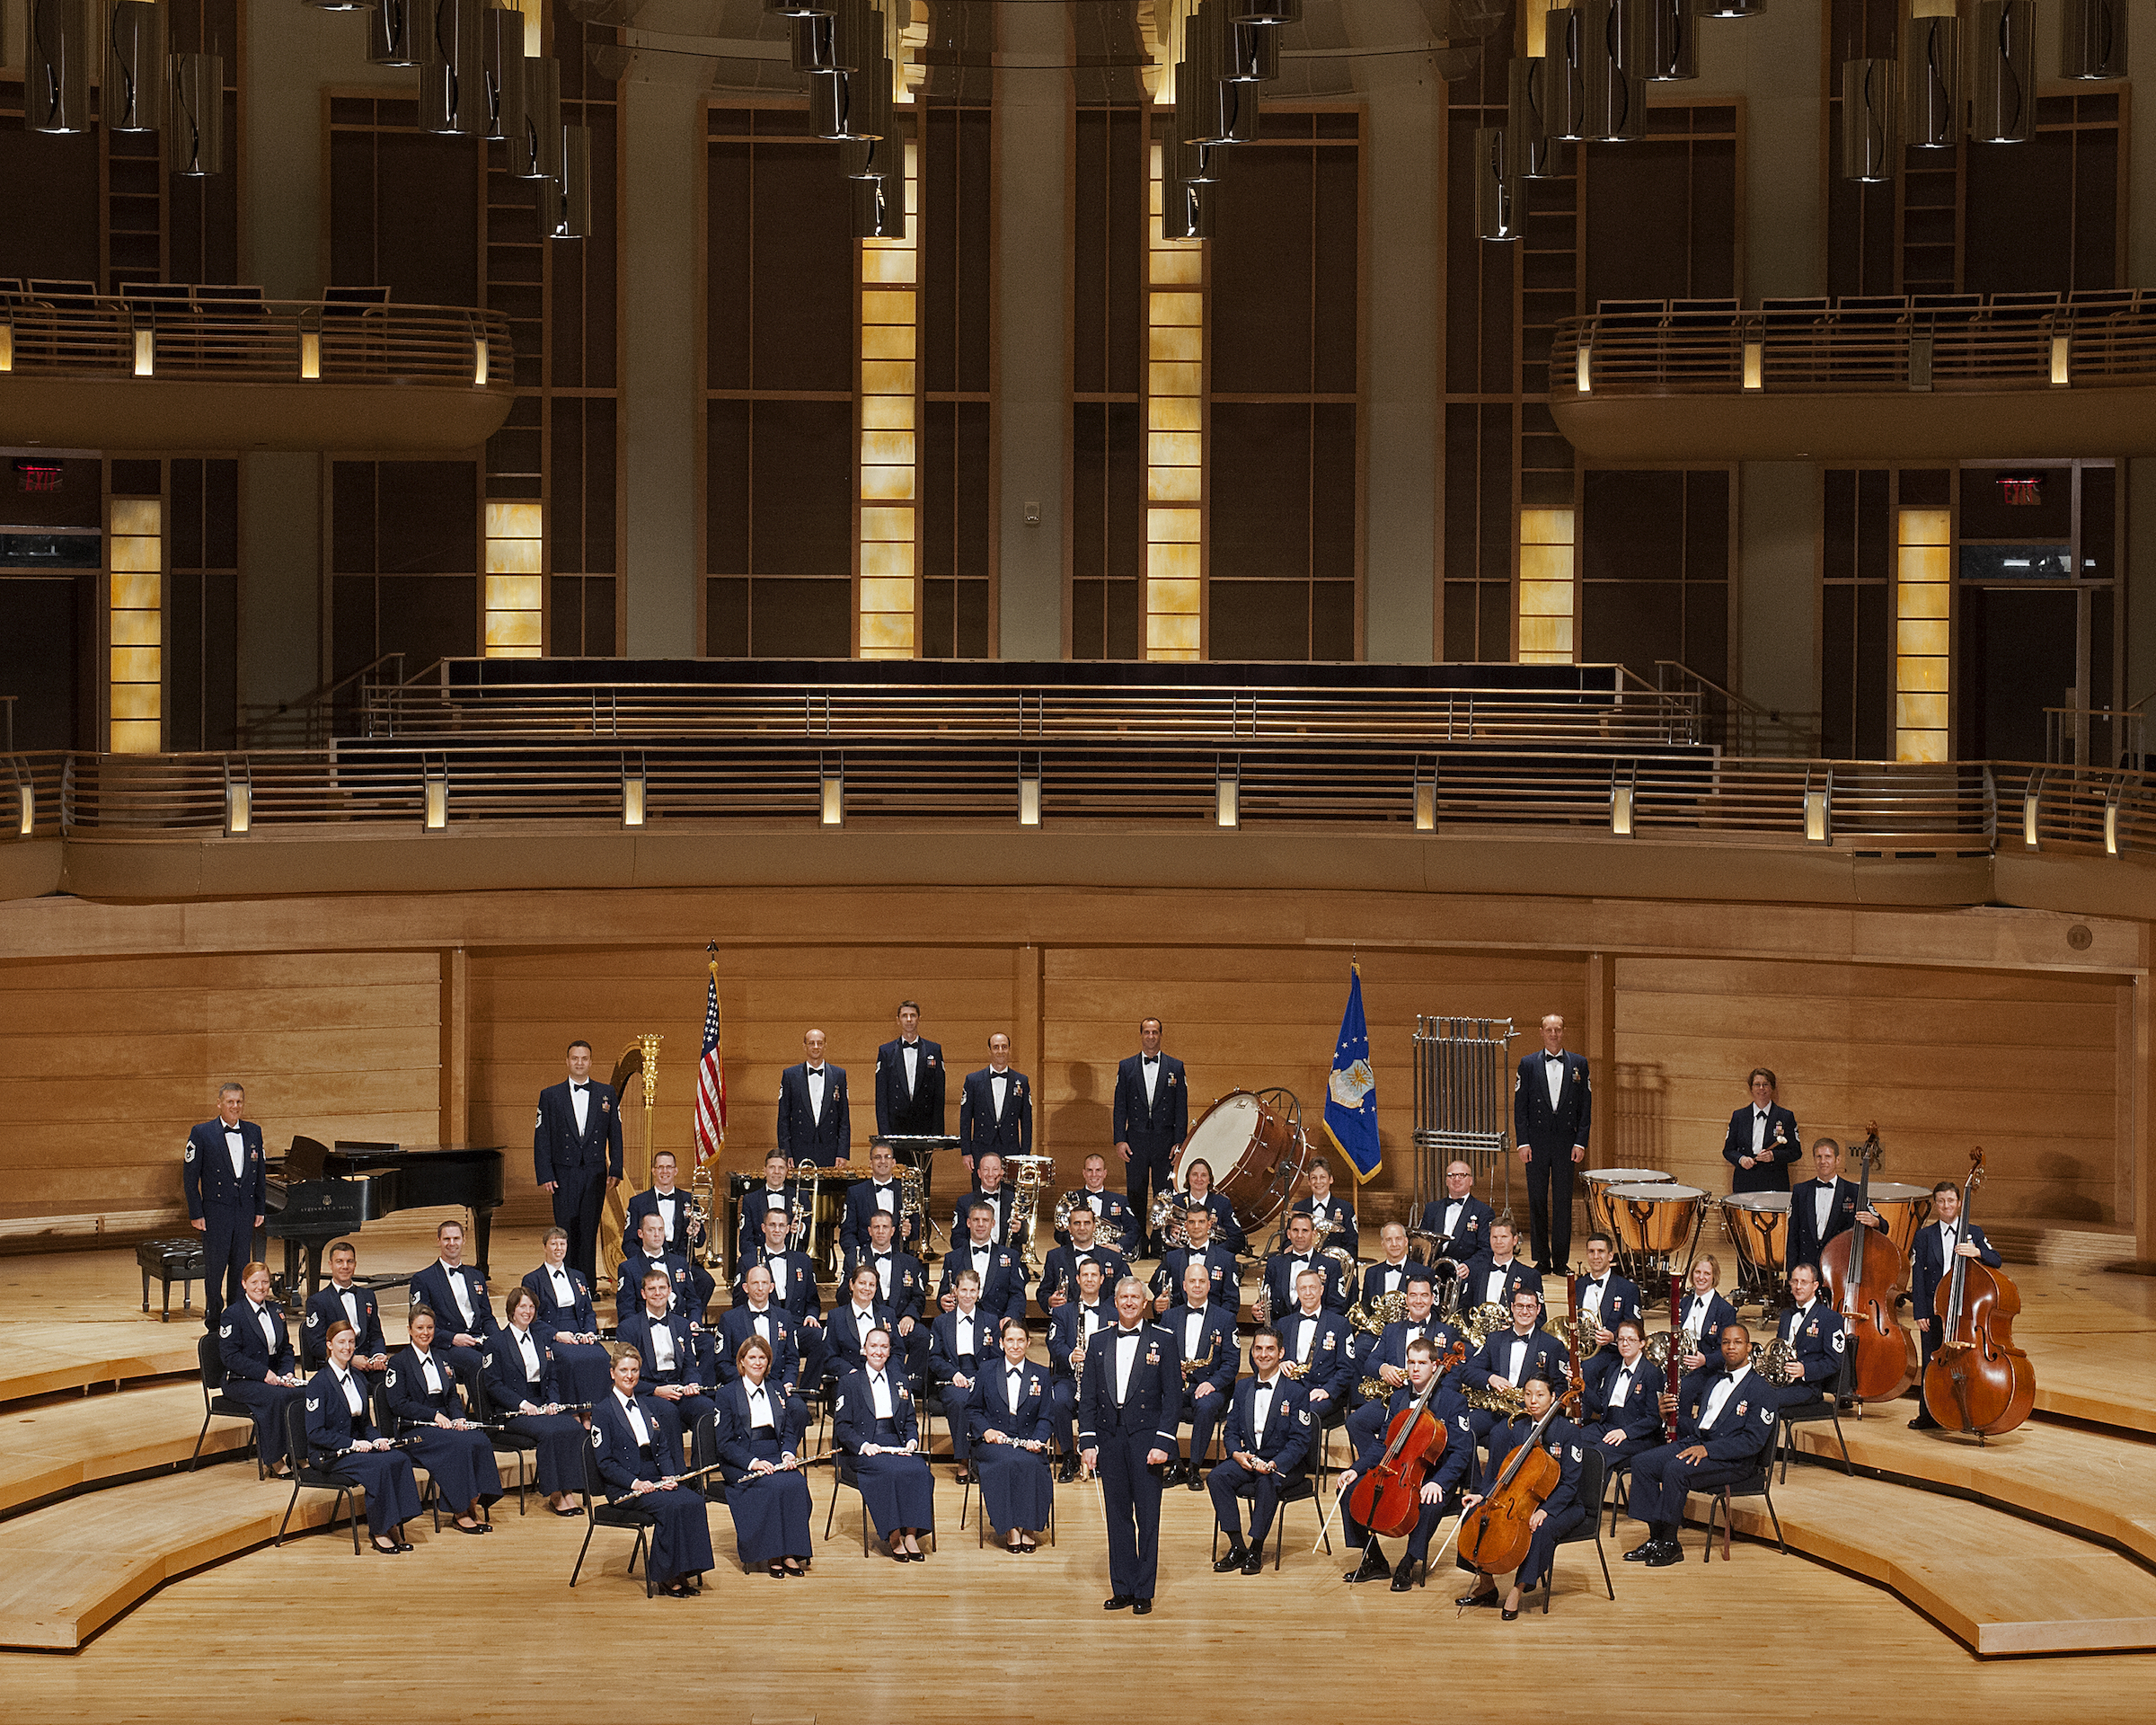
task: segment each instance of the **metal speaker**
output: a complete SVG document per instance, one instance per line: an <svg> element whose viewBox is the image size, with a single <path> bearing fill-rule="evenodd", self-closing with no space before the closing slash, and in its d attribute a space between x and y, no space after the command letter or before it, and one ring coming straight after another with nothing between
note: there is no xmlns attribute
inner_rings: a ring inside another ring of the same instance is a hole
<svg viewBox="0 0 2156 1725"><path fill-rule="evenodd" d="M1213 209L1210 183L1181 182L1171 180L1162 184L1162 236L1164 240L1208 240L1213 234Z"/></svg>
<svg viewBox="0 0 2156 1725"><path fill-rule="evenodd" d="M835 17L826 14L792 15L790 20L792 69L801 73L835 71Z"/></svg>
<svg viewBox="0 0 2156 1725"><path fill-rule="evenodd" d="M1764 0L1699 0L1697 8L1698 15L1703 17L1738 19L1761 15L1764 9Z"/></svg>
<svg viewBox="0 0 2156 1725"><path fill-rule="evenodd" d="M1641 65L1646 57L1641 42L1646 9L1621 0L1580 0L1574 7L1583 110L1579 123L1582 136L1593 141L1620 142L1645 137L1647 123L1646 80L1627 67Z"/></svg>
<svg viewBox="0 0 2156 1725"><path fill-rule="evenodd" d="M1585 101L1582 75L1579 14L1574 6L1552 7L1545 15L1544 72L1542 82L1545 128L1551 138L1566 141L1580 140L1584 135Z"/></svg>
<svg viewBox="0 0 2156 1725"><path fill-rule="evenodd" d="M1503 128L1478 128L1474 136L1476 184L1475 203L1478 234L1484 241L1505 242L1519 239L1523 187L1514 168Z"/></svg>
<svg viewBox="0 0 2156 1725"><path fill-rule="evenodd" d="M1636 0L1646 14L1642 30L1645 61L1637 70L1650 82L1672 82L1693 80L1698 76L1696 18L1690 0Z"/></svg>
<svg viewBox="0 0 2156 1725"><path fill-rule="evenodd" d="M1970 135L1975 142L2009 143L2026 141L2032 133L2036 98L2035 63L2035 8L2032 0L1977 0L1971 47L1970 84L1971 101Z"/></svg>
<svg viewBox="0 0 2156 1725"><path fill-rule="evenodd" d="M1231 81L1241 83L1262 83L1274 81L1279 75L1279 31L1277 26L1236 22L1230 25L1226 77Z"/></svg>
<svg viewBox="0 0 2156 1725"><path fill-rule="evenodd" d="M487 137L492 119L485 87L484 0L434 0L432 29L429 32L418 76L418 111L420 128L431 134L478 137Z"/></svg>
<svg viewBox="0 0 2156 1725"><path fill-rule="evenodd" d="M221 55L183 52L171 57L173 104L171 145L172 172L182 177L204 178L222 173L224 166L224 87Z"/></svg>
<svg viewBox="0 0 2156 1725"><path fill-rule="evenodd" d="M160 129L166 66L163 8L149 0L114 0L108 26L102 95L103 121L108 129L116 132L153 132Z"/></svg>
<svg viewBox="0 0 2156 1725"><path fill-rule="evenodd" d="M57 136L85 132L90 127L89 75L93 49L85 0L29 0L24 101L26 129Z"/></svg>
<svg viewBox="0 0 2156 1725"><path fill-rule="evenodd" d="M1959 134L1959 24L1957 16L1946 15L1912 17L1905 24L1902 84L1904 137L1908 147L1952 148Z"/></svg>
<svg viewBox="0 0 2156 1725"><path fill-rule="evenodd" d="M517 128L510 137L511 172L517 178L559 181L561 178L561 116L559 62L552 58L526 58L523 64L522 91Z"/></svg>
<svg viewBox="0 0 2156 1725"><path fill-rule="evenodd" d="M1842 69L1842 177L1862 183L1885 183L1893 181L1898 156L1896 132L1897 111L1894 62L1885 58L1845 60Z"/></svg>
<svg viewBox="0 0 2156 1725"><path fill-rule="evenodd" d="M422 46L415 22L414 5L424 7L429 0L378 0L368 26L367 58L372 64L394 67L416 66L422 62Z"/></svg>
<svg viewBox="0 0 2156 1725"><path fill-rule="evenodd" d="M522 13L499 6L489 6L482 14L483 71L488 113L488 138L514 142L521 128L524 101L524 21Z"/></svg>
<svg viewBox="0 0 2156 1725"><path fill-rule="evenodd" d="M854 180L851 181L853 234L857 239L904 239L906 230L903 178L888 176Z"/></svg>
<svg viewBox="0 0 2156 1725"><path fill-rule="evenodd" d="M1293 24L1301 22L1303 15L1303 0L1225 0L1227 16L1232 22L1251 24Z"/></svg>
<svg viewBox="0 0 2156 1725"><path fill-rule="evenodd" d="M812 74L807 75L809 129L814 136L827 140L841 140L847 137L845 115L849 96L849 76L844 72L835 71Z"/></svg>
<svg viewBox="0 0 2156 1725"><path fill-rule="evenodd" d="M850 74L866 68L882 49L879 13L875 13L867 0L839 0L834 25L834 70Z"/></svg>
<svg viewBox="0 0 2156 1725"><path fill-rule="evenodd" d="M1551 133L1545 102L1556 66L1545 58L1522 57L1509 61L1507 71L1508 102L1505 131L1516 172L1523 177L1551 177L1558 172L1560 147Z"/></svg>
<svg viewBox="0 0 2156 1725"><path fill-rule="evenodd" d="M566 240L581 240L589 236L591 223L590 171L590 130L585 126L564 127L561 144L562 174L558 219L551 231L552 238Z"/></svg>
<svg viewBox="0 0 2156 1725"><path fill-rule="evenodd" d="M2118 79L2127 75L2127 10L2124 0L2064 0L2062 75L2071 79Z"/></svg>

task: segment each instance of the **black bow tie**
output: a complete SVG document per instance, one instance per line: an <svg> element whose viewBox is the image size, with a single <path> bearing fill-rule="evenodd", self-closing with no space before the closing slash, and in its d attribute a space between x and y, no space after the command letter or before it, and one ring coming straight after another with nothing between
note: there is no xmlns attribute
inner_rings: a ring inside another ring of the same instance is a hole
<svg viewBox="0 0 2156 1725"><path fill-rule="evenodd" d="M890 1255L887 1253L876 1253L874 1257L874 1261L879 1264L888 1264L890 1261Z"/></svg>
<svg viewBox="0 0 2156 1725"><path fill-rule="evenodd" d="M1542 1057L1547 1061L1555 1061L1561 1062L1565 1057L1561 1052L1550 1052L1546 1051Z"/></svg>
<svg viewBox="0 0 2156 1725"><path fill-rule="evenodd" d="M808 1073L811 1075L822 1075L825 1070L825 1066L813 1066L807 1068Z"/></svg>
<svg viewBox="0 0 2156 1725"><path fill-rule="evenodd" d="M1023 1376L1021 1368L1012 1367L1008 1370L1008 1378L1012 1381L1020 1380Z"/></svg>
<svg viewBox="0 0 2156 1725"><path fill-rule="evenodd" d="M1153 1066L1158 1064L1158 1056L1144 1056L1144 1066Z"/></svg>
<svg viewBox="0 0 2156 1725"><path fill-rule="evenodd" d="M587 1092L590 1087L588 1083L571 1083L570 1087L572 1093L578 1093Z"/></svg>

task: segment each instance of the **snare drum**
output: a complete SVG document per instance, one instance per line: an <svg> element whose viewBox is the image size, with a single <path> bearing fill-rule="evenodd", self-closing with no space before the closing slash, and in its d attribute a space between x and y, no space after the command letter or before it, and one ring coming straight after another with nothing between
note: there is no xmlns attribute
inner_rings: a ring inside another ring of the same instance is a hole
<svg viewBox="0 0 2156 1725"><path fill-rule="evenodd" d="M1238 1090L1214 1101L1190 1130L1173 1172L1178 1190L1188 1190L1188 1171L1195 1160L1206 1160L1212 1172L1212 1190L1227 1199L1247 1236L1253 1237L1286 1208L1311 1154L1306 1137L1290 1127L1288 1117L1256 1093Z"/></svg>
<svg viewBox="0 0 2156 1725"><path fill-rule="evenodd" d="M1701 1205L1706 1195L1702 1190L1670 1181L1611 1184L1604 1190L1624 1232L1624 1243L1630 1250L1665 1260L1688 1248L1692 1239Z"/></svg>
<svg viewBox="0 0 2156 1725"><path fill-rule="evenodd" d="M1761 1286L1780 1284L1785 1261L1790 1196L1786 1192L1760 1191L1731 1194L1720 1199L1724 1225L1744 1271L1747 1269Z"/></svg>
<svg viewBox="0 0 2156 1725"><path fill-rule="evenodd" d="M1664 1171L1640 1168L1605 1168L1583 1171L1582 1176L1586 1188L1586 1200L1591 1231L1598 1230L1608 1233L1623 1247L1639 1251L1639 1243L1625 1234L1624 1225L1606 1196L1613 1185L1670 1182L1673 1177Z"/></svg>
<svg viewBox="0 0 2156 1725"><path fill-rule="evenodd" d="M1886 1232L1906 1260L1912 1249L1914 1236L1930 1217L1933 1197L1929 1188L1907 1183L1874 1181L1869 1188L1870 1203L1886 1225Z"/></svg>

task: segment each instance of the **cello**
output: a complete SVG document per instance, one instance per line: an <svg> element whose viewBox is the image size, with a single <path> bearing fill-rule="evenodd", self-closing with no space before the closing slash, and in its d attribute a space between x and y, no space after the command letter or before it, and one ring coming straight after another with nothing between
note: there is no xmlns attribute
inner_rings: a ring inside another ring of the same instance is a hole
<svg viewBox="0 0 2156 1725"><path fill-rule="evenodd" d="M1375 1535L1398 1538L1414 1531L1421 1512L1420 1492L1431 1468L1443 1455L1448 1438L1444 1422L1429 1411L1428 1403L1445 1377L1465 1362L1465 1341L1455 1339L1413 1404L1392 1417L1382 1457L1350 1488L1348 1515Z"/></svg>
<svg viewBox="0 0 2156 1725"><path fill-rule="evenodd" d="M1488 1494L1471 1510L1465 1511L1456 1529L1461 1558L1477 1571L1493 1576L1517 1570L1527 1556L1533 1535L1531 1518L1562 1482L1561 1470L1541 1443L1548 1423L1560 1412L1576 1413L1583 1391L1578 1360L1569 1360L1569 1385L1536 1420L1525 1441L1512 1449Z"/></svg>
<svg viewBox="0 0 2156 1725"><path fill-rule="evenodd" d="M1905 1255L1885 1230L1860 1225L1835 1237L1822 1251L1818 1268L1843 1325L1851 1354L1851 1384L1860 1403L1895 1400L1916 1379L1920 1360L1916 1338L1896 1315L1907 1285ZM1853 1152L1861 1168L1858 1213L1869 1213L1869 1186L1874 1167L1884 1160L1875 1121L1865 1142Z"/></svg>
<svg viewBox="0 0 2156 1725"><path fill-rule="evenodd" d="M1925 1410L1943 1428L1985 1438L2012 1431L2032 1412L2036 1388L2034 1369L2025 1352L2011 1341L2011 1319L2021 1309L2018 1290L2010 1278L1975 1259L1955 1255L1950 1275L1940 1282L1934 1297L1934 1314L1940 1322L1940 1340L1924 1375L1922 1392ZM1964 1187L1960 1216L1965 1226L1974 1192L1984 1181L1984 1153L1980 1146L1972 1151L1972 1167Z"/></svg>

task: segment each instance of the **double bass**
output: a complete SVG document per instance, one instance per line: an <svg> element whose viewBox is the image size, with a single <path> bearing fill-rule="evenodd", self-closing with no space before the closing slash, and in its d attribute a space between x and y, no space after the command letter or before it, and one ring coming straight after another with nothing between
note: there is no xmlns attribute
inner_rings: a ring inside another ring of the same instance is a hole
<svg viewBox="0 0 2156 1725"><path fill-rule="evenodd" d="M1351 1487L1348 1502L1350 1517L1379 1536L1401 1537L1414 1531L1421 1512L1420 1492L1429 1473L1445 1450L1448 1436L1444 1422L1429 1411L1428 1404L1444 1378L1465 1362L1465 1341L1455 1340L1411 1406L1391 1417L1383 1456Z"/></svg>
<svg viewBox="0 0 2156 1725"><path fill-rule="evenodd" d="M1569 1388L1552 1400L1523 1442L1510 1452L1489 1493L1471 1509L1465 1512L1456 1530L1460 1555L1473 1570L1492 1576L1516 1570L1526 1559L1533 1535L1531 1518L1562 1482L1562 1471L1542 1446L1541 1438L1550 1421L1560 1412L1576 1413L1584 1391L1578 1362L1576 1357L1569 1361Z"/></svg>
<svg viewBox="0 0 2156 1725"><path fill-rule="evenodd" d="M2021 1309L2018 1290L2010 1278L1975 1259L1957 1255L1934 1296L1934 1314L1940 1325L1940 1340L1925 1372L1922 1389L1925 1410L1944 1429L1985 1438L2011 1431L2026 1420L2033 1409L2036 1384L2032 1363L2011 1339L2011 1319ZM1962 1196L1961 1224L1966 1227L1974 1194L1984 1181L1984 1151L1977 1146Z"/></svg>
<svg viewBox="0 0 2156 1725"><path fill-rule="evenodd" d="M1858 1225L1829 1242L1821 1252L1819 1269L1841 1319L1851 1358L1851 1385L1860 1402L1894 1400L1915 1381L1920 1354L1914 1334L1901 1322L1896 1312L1908 1286L1904 1254L1885 1230ZM1858 1214L1869 1213L1872 1171L1884 1158L1874 1121L1865 1142L1853 1152L1861 1168Z"/></svg>

